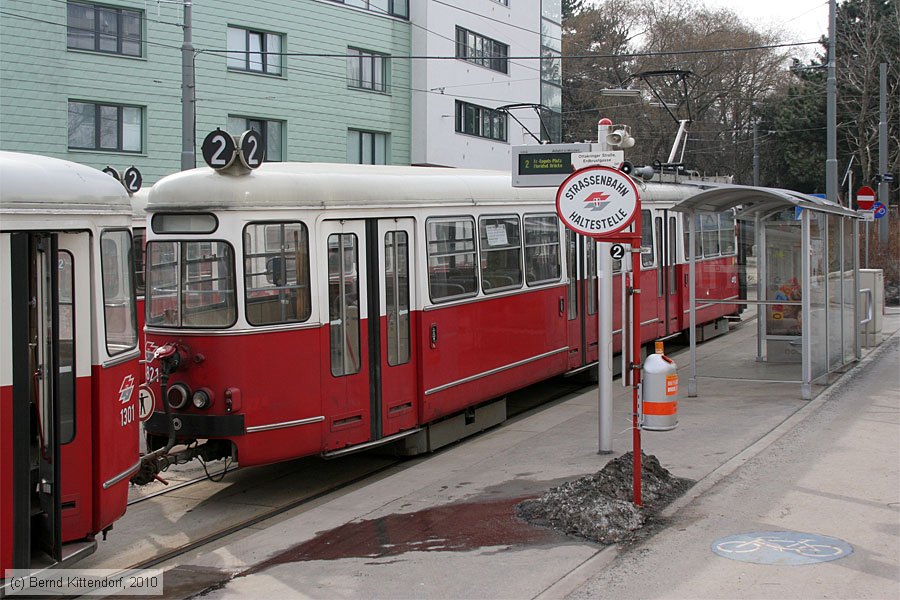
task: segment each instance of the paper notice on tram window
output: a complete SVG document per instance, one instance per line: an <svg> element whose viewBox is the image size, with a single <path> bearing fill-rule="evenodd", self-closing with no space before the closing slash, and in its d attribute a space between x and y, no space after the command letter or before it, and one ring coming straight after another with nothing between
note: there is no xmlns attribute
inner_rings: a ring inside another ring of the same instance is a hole
<svg viewBox="0 0 900 600"><path fill-rule="evenodd" d="M504 246L508 245L508 241L506 229L504 225L486 225L486 234L489 246L493 247L498 246Z"/></svg>

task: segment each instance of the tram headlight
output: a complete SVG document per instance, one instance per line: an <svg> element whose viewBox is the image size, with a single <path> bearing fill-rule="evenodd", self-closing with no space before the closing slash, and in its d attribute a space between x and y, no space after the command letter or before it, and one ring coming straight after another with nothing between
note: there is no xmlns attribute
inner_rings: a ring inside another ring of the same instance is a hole
<svg viewBox="0 0 900 600"><path fill-rule="evenodd" d="M171 408L176 409L181 409L185 407L191 398L191 392L187 385L183 383L176 383L169 386L166 395L166 400Z"/></svg>
<svg viewBox="0 0 900 600"><path fill-rule="evenodd" d="M195 408L200 409L205 409L211 406L213 398L211 391L205 388L195 391L192 397L192 402Z"/></svg>

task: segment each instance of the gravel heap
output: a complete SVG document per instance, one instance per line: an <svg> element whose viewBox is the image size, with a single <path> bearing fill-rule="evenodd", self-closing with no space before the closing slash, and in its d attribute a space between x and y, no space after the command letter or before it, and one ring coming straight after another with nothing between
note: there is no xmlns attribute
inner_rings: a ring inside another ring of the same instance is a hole
<svg viewBox="0 0 900 600"><path fill-rule="evenodd" d="M632 477L632 453L628 452L608 463L598 472L550 489L541 497L524 501L516 506L516 515L532 524L551 528L569 535L575 535L598 543L607 544L634 541L639 530L655 521L653 515L684 492L693 484L691 480L675 477L666 469L661 466L657 458L642 453L642 508L633 504Z"/></svg>

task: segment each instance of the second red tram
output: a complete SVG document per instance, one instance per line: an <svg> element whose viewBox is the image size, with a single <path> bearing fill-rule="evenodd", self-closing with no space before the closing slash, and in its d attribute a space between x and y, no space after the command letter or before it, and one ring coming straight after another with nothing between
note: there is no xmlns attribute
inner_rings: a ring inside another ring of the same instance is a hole
<svg viewBox="0 0 900 600"><path fill-rule="evenodd" d="M131 210L122 184L97 170L62 160L20 153L0 152L0 419L0 579L7 569L40 569L80 558L96 548L95 535L108 529L125 512L129 478L139 466L136 401L139 378L137 328L131 265Z"/></svg>
<svg viewBox="0 0 900 600"><path fill-rule="evenodd" d="M153 364L151 380L167 374L164 391L156 384L156 411L145 424L151 450L176 441L189 447L181 452L206 459L234 457L245 467L314 454L331 456L404 437L407 451L427 450L505 419L504 394L544 379L590 367L597 359L596 244L563 228L555 213L555 189L512 188L508 174L457 169L321 164L268 163L253 172L231 175L200 168L166 177L154 186L148 202L146 289L147 350L164 348L165 360ZM678 333L687 327L688 292L682 216L670 208L699 189L691 185L641 183L644 231L641 284L642 339L646 342ZM722 213L702 222L700 298L738 298L733 217ZM698 309L698 323L715 323L738 310L738 305L712 304ZM619 294L616 294L616 328L620 331Z"/></svg>

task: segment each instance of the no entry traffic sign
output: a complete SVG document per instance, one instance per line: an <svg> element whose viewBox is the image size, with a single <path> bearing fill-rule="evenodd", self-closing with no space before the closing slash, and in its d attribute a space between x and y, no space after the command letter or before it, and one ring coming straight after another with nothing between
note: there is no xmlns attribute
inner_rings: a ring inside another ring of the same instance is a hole
<svg viewBox="0 0 900 600"><path fill-rule="evenodd" d="M875 202L875 192L870 186L862 186L857 193L857 205L860 210L871 210Z"/></svg>

